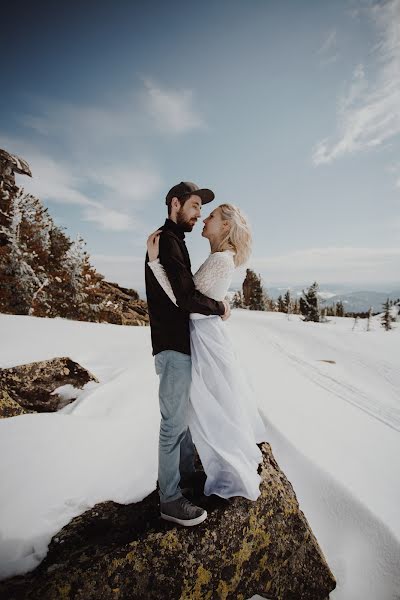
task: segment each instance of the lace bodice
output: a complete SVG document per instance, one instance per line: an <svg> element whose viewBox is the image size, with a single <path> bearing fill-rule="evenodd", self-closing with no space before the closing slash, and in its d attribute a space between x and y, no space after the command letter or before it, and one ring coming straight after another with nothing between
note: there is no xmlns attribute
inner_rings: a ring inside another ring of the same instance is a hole
<svg viewBox="0 0 400 600"><path fill-rule="evenodd" d="M230 250L225 250L221 252L210 253L205 261L194 275L193 278L196 289L206 296L218 301L224 300L230 285L235 267L233 258L234 252ZM158 281L173 303L177 305L176 299L167 275L163 266L158 258L148 263Z"/></svg>

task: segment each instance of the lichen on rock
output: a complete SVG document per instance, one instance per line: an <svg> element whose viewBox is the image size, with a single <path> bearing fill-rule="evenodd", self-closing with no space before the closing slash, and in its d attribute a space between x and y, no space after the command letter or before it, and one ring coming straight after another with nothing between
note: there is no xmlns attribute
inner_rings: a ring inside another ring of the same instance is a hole
<svg viewBox="0 0 400 600"><path fill-rule="evenodd" d="M56 357L56 358L30 363L0 370L0 417L5 417L34 412L54 412L76 399L71 397L67 400L63 399L60 395L54 392L59 387L70 384L75 388L81 389L90 381L98 382L97 378L79 364L68 357Z"/></svg>
<svg viewBox="0 0 400 600"><path fill-rule="evenodd" d="M161 520L156 490L140 502L129 505L120 505L113 502L103 503L75 518L52 539L47 556L36 570L22 577L14 577L0 584L0 596L13 600L21 598L28 600L93 600L123 599L128 600L245 600L256 594L275 600L326 600L337 584L305 517L298 504L293 488L275 461L269 444L264 442L261 446L263 459L260 469L261 479L261 494L256 503L237 496L228 501L215 496L195 498L208 512L208 518L198 527L184 528Z"/></svg>

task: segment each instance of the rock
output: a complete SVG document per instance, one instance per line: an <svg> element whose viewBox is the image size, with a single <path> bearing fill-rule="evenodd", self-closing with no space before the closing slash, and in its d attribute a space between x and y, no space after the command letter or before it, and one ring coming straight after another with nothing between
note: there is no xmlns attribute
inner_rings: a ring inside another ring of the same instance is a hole
<svg viewBox="0 0 400 600"><path fill-rule="evenodd" d="M54 412L73 401L76 397L67 400L57 394L51 394L58 387L68 384L81 389L89 381L99 382L92 374L68 357L59 357L0 370L0 416L12 416L26 412ZM10 410L14 414L7 414ZM18 407L22 411L18 413Z"/></svg>
<svg viewBox="0 0 400 600"><path fill-rule="evenodd" d="M0 418L11 417L34 412L23 408L22 406L11 397L6 389L0 389Z"/></svg>
<svg viewBox="0 0 400 600"><path fill-rule="evenodd" d="M207 509L209 517L199 526L187 529L159 519L158 497L155 491L141 502L129 505L120 505L113 502L102 503L74 519L52 538L48 554L36 570L24 576L17 576L0 583L0 597L10 600L68 600L112 600L246 600L256 594L275 600L326 600L336 583L306 519L299 506L292 487L276 463L268 443L261 445L263 454L261 495L255 503L239 497L226 501L214 496L195 500Z"/></svg>
<svg viewBox="0 0 400 600"><path fill-rule="evenodd" d="M139 296L136 290L129 288L125 288L114 282L108 282L103 280L104 289L108 288L114 295L115 297L119 297L122 299L129 301L135 301L139 300Z"/></svg>
<svg viewBox="0 0 400 600"><path fill-rule="evenodd" d="M102 300L102 308L98 315L98 320L105 322L122 325L139 326L144 326L149 325L149 319L147 303L139 298L138 293L134 290L122 287L115 283L112 283L102 280L97 294L98 300Z"/></svg>
<svg viewBox="0 0 400 600"><path fill-rule="evenodd" d="M29 166L27 162L21 158L15 155L13 155L2 149L0 149L0 175L1 189L9 192L15 189L15 173L23 174L32 177L32 174Z"/></svg>

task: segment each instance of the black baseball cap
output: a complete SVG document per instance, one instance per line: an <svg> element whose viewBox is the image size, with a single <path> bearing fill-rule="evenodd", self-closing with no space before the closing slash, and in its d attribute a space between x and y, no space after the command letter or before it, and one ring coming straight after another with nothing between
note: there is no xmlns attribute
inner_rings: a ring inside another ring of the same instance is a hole
<svg viewBox="0 0 400 600"><path fill-rule="evenodd" d="M171 201L174 196L180 199L186 196L189 196L193 194L198 195L201 199L203 204L211 202L215 197L214 193L209 189L204 188L200 189L197 185L191 182L182 182L172 187L167 194L165 203L167 204Z"/></svg>

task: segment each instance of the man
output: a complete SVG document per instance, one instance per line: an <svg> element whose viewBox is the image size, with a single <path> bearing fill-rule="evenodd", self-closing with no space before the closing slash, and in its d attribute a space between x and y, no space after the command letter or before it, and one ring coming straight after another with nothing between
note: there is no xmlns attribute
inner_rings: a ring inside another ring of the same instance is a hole
<svg viewBox="0 0 400 600"><path fill-rule="evenodd" d="M159 396L161 419L159 445L159 459L158 476L161 518L187 526L197 525L207 518L206 510L193 504L182 495L181 487L194 482L196 478L194 463L194 447L188 427L187 417L191 380L191 357L189 319L190 312L212 315L220 315L225 321L230 315L229 303L216 301L201 294L194 285L189 254L184 240L186 232L191 232L201 214L201 206L213 200L215 196L210 189L201 189L192 182L181 182L170 189L165 200L168 207L168 217L161 229L159 244L159 259L165 270L171 284L178 306L173 303L159 284L148 264L148 253L146 253L145 271L146 291L150 319L152 346L156 372L160 377Z"/></svg>

